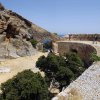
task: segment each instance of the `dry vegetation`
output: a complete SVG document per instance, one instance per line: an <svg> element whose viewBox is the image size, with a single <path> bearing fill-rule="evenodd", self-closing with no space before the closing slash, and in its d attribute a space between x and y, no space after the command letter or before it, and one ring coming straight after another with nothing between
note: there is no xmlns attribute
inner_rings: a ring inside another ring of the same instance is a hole
<svg viewBox="0 0 100 100"><path fill-rule="evenodd" d="M59 100L83 100L81 95L79 91L77 89L73 88L70 90L69 90L68 94L67 92L65 97L64 95L62 96L58 95Z"/></svg>

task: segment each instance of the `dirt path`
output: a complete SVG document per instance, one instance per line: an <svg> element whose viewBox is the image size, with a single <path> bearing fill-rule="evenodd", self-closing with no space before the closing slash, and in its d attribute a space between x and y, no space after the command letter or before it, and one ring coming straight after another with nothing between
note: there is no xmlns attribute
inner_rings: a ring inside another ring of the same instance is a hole
<svg viewBox="0 0 100 100"><path fill-rule="evenodd" d="M35 64L39 57L43 55L47 56L47 53L38 52L37 54L32 56L22 57L15 59L7 60L3 62L0 62L0 68L3 67L10 68L10 72L6 73L0 73L0 84L11 78L19 72L20 72L26 69L31 69L35 72L39 70L35 67Z"/></svg>

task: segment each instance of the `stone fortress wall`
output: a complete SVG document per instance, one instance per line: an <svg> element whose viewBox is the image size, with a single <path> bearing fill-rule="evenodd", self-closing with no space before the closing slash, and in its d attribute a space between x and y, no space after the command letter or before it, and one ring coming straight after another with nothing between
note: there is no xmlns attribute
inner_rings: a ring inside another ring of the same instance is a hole
<svg viewBox="0 0 100 100"><path fill-rule="evenodd" d="M94 63L79 77L61 92L55 97L51 100L100 100L100 87L99 89L100 81L100 62L96 62ZM93 52L97 52L97 55L100 56L99 53L100 47L100 43L96 44L92 44L92 42L88 43L90 42L84 43L84 40L82 44L80 41L76 42L66 41L68 42L63 42L53 43L53 49L55 53L57 53L61 54L61 55L65 53L69 53L70 51L78 53L80 56L86 59L89 57L88 55Z"/></svg>
<svg viewBox="0 0 100 100"><path fill-rule="evenodd" d="M71 52L77 53L81 58L81 59L87 63L88 65L89 63L90 55L95 52L96 52L96 49L92 46L88 44L79 43L69 42L58 42L53 44L53 48L54 52L60 54L58 55L63 55L67 53L67 54Z"/></svg>
<svg viewBox="0 0 100 100"><path fill-rule="evenodd" d="M100 42L100 34L67 34L69 35L65 35L65 36L60 38L60 40L74 40L87 41L93 41L96 37L98 42L99 40Z"/></svg>
<svg viewBox="0 0 100 100"><path fill-rule="evenodd" d="M57 96L52 99L53 100L100 100L100 87L99 89L100 85L100 62L96 63L95 63L91 66L79 77L73 82L64 90L57 95Z"/></svg>

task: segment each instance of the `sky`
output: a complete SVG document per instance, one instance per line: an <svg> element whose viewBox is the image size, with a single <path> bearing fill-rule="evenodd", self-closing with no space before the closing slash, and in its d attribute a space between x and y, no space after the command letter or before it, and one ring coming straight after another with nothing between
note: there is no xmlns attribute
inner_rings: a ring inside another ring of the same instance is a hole
<svg viewBox="0 0 100 100"><path fill-rule="evenodd" d="M50 32L61 34L74 33L100 33L100 0L0 0L0 1L6 8L18 13L27 19L31 21L35 24L49 31Z"/></svg>

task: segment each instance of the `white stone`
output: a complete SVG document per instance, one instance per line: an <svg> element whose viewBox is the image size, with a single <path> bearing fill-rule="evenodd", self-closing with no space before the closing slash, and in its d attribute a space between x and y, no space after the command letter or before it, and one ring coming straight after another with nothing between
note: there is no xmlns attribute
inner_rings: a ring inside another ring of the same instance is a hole
<svg viewBox="0 0 100 100"><path fill-rule="evenodd" d="M58 97L55 97L51 100L59 100Z"/></svg>
<svg viewBox="0 0 100 100"><path fill-rule="evenodd" d="M0 69L0 73L6 73L10 72L10 68L5 67L1 67Z"/></svg>

